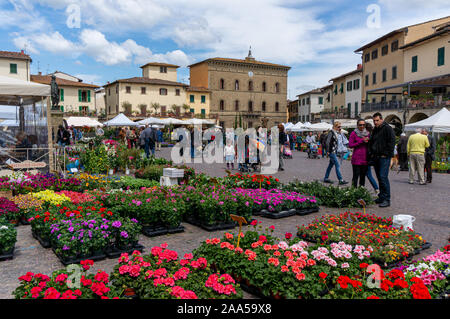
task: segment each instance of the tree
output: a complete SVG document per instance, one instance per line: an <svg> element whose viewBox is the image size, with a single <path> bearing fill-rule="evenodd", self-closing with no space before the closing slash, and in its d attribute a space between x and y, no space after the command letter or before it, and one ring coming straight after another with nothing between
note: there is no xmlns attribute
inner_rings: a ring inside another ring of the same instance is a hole
<svg viewBox="0 0 450 319"><path fill-rule="evenodd" d="M182 107L184 110L186 114L190 108L190 106L186 104L183 104Z"/></svg>
<svg viewBox="0 0 450 319"><path fill-rule="evenodd" d="M121 103L123 104L121 105L123 109L125 114L127 115L131 115L132 111L132 104L129 102L125 101Z"/></svg>
<svg viewBox="0 0 450 319"><path fill-rule="evenodd" d="M147 104L142 104L144 103L140 104L139 103L138 107L140 111L140 113L142 116L146 116L147 112Z"/></svg>
<svg viewBox="0 0 450 319"><path fill-rule="evenodd" d="M155 102L151 104L151 106L155 111L155 115L156 115L159 108L160 108L160 104L156 102Z"/></svg>

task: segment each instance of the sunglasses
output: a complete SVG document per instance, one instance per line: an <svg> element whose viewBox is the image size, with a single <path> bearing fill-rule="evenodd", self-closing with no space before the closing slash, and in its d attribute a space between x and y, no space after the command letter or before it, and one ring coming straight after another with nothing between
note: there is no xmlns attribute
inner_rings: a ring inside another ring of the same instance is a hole
<svg viewBox="0 0 450 319"><path fill-rule="evenodd" d="M365 124L358 124L358 126L365 126Z"/></svg>

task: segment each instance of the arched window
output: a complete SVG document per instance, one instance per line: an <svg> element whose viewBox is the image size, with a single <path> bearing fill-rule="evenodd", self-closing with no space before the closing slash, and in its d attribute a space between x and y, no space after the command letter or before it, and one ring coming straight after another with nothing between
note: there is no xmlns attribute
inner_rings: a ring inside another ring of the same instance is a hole
<svg viewBox="0 0 450 319"><path fill-rule="evenodd" d="M276 102L275 105L275 112L279 112L279 102Z"/></svg>
<svg viewBox="0 0 450 319"><path fill-rule="evenodd" d="M239 111L239 100L236 100L235 103L235 111Z"/></svg>
<svg viewBox="0 0 450 319"><path fill-rule="evenodd" d="M249 81L248 85L248 89L249 91L253 91L253 81Z"/></svg>
<svg viewBox="0 0 450 319"><path fill-rule="evenodd" d="M253 102L251 101L249 101L248 106L248 110L249 112L253 112Z"/></svg>
<svg viewBox="0 0 450 319"><path fill-rule="evenodd" d="M219 88L221 89L225 89L225 80L224 79L220 79Z"/></svg>
<svg viewBox="0 0 450 319"><path fill-rule="evenodd" d="M219 104L220 110L220 111L224 111L225 107L225 105L224 100L220 100L220 106Z"/></svg>
<svg viewBox="0 0 450 319"><path fill-rule="evenodd" d="M280 93L280 86L278 82L275 84L275 91L276 93Z"/></svg>
<svg viewBox="0 0 450 319"><path fill-rule="evenodd" d="M266 82L263 82L262 85L262 91L265 92L266 92Z"/></svg>
<svg viewBox="0 0 450 319"><path fill-rule="evenodd" d="M262 111L265 112L266 110L266 102L264 102L266 101L262 102Z"/></svg>
<svg viewBox="0 0 450 319"><path fill-rule="evenodd" d="M239 80L236 80L235 83L235 90L238 91L239 89Z"/></svg>

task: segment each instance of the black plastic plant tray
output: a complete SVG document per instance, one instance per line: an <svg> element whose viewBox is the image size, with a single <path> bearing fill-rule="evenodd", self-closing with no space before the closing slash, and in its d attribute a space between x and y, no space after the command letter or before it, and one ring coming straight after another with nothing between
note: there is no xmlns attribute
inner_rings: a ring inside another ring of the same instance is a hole
<svg viewBox="0 0 450 319"><path fill-rule="evenodd" d="M13 247L10 251L2 253L1 255L0 253L0 261L4 261L13 259L14 255L14 253L15 247Z"/></svg>

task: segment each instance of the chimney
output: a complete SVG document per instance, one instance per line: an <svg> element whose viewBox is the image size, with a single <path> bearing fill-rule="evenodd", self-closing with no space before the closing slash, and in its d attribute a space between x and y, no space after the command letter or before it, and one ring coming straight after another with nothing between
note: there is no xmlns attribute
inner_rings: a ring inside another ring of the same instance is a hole
<svg viewBox="0 0 450 319"><path fill-rule="evenodd" d="M41 76L42 74L41 70L40 72L39 70L38 75Z"/></svg>
<svg viewBox="0 0 450 319"><path fill-rule="evenodd" d="M24 54L24 50L21 50L21 54L23 55Z"/></svg>
<svg viewBox="0 0 450 319"><path fill-rule="evenodd" d="M357 64L357 70L363 69L362 68L362 64Z"/></svg>

